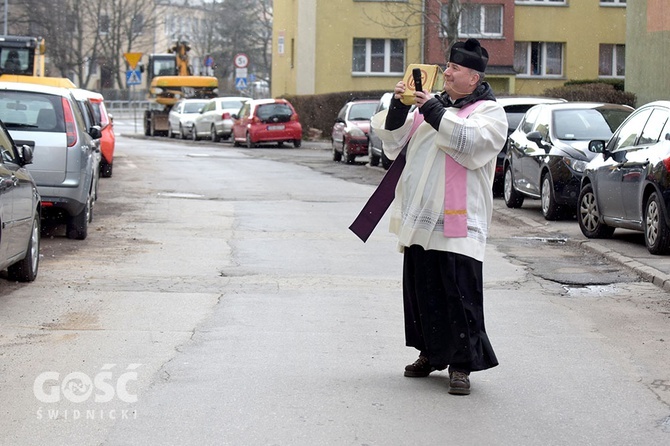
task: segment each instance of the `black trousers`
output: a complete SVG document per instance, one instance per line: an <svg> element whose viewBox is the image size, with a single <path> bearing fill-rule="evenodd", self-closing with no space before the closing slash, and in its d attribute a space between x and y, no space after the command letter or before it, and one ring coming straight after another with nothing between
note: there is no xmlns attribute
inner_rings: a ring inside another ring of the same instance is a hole
<svg viewBox="0 0 670 446"><path fill-rule="evenodd" d="M430 364L437 369L442 369L449 365L453 368L467 372L482 370L497 366L498 362L485 330L483 304L483 289L482 262L460 254L431 250L425 250L419 246L414 245L404 249L403 284L405 331L406 345L417 349L429 358Z"/></svg>

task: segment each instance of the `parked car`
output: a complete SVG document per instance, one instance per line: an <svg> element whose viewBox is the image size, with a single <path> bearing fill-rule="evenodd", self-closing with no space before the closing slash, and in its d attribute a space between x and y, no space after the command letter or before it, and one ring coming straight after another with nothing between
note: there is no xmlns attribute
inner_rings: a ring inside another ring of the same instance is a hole
<svg viewBox="0 0 670 446"><path fill-rule="evenodd" d="M37 275L39 263L40 228L41 218L41 202L37 186L32 176L25 166L31 163L33 158L33 149L27 145L17 148L4 124L0 121L0 149L2 153L0 160L0 270L7 270L7 277L11 280L23 282L33 281Z"/></svg>
<svg viewBox="0 0 670 446"><path fill-rule="evenodd" d="M115 138L113 124L113 119L107 110L102 94L88 90L84 90L88 96L90 102L95 116L96 124L100 126L102 135L100 143L100 150L102 157L100 168L100 172L101 176L107 178L112 176L113 168L113 161L115 146Z"/></svg>
<svg viewBox="0 0 670 446"><path fill-rule="evenodd" d="M331 141L334 161L339 161L343 159L347 163L354 163L356 156L368 155L368 134L370 130L370 120L378 107L379 101L375 100L365 100L360 99L347 102L339 111L331 132Z"/></svg>
<svg viewBox="0 0 670 446"><path fill-rule="evenodd" d="M88 231L88 225L91 220L93 203L95 195L95 181L99 166L94 140L101 138L100 129L95 126L88 128L70 89L32 84L0 82L0 119L4 122L12 137L18 146L27 145L33 149L34 157L29 169L37 185L42 201L43 216L47 213L65 217L67 238L86 239Z"/></svg>
<svg viewBox="0 0 670 446"><path fill-rule="evenodd" d="M388 170L393 161L387 158L383 150L382 142L372 127L370 125L368 136L368 151L369 161L371 166L378 166L380 163L384 169ZM389 108L389 106L394 93L388 92L381 97L373 114L373 115ZM413 111L415 106L413 105L410 109L410 113Z"/></svg>
<svg viewBox="0 0 670 446"><path fill-rule="evenodd" d="M187 139L190 133L195 118L207 103L207 100L199 99L182 99L173 106L168 115L168 137L173 138L178 136L182 139Z"/></svg>
<svg viewBox="0 0 670 446"><path fill-rule="evenodd" d="M592 150L601 152L586 167L582 181L579 199L578 220L581 231L587 238L606 238L612 236L616 227L644 232L646 246L651 254L670 254L670 101L658 101L644 105L631 114L608 141L598 140L589 143Z"/></svg>
<svg viewBox="0 0 670 446"><path fill-rule="evenodd" d="M193 127L195 131L191 132L192 138L195 140L202 138L209 138L214 142L218 142L222 139L226 140L230 138L232 131L233 122L232 115L238 112L244 103L251 99L247 97L220 97L209 100L198 114L193 118Z"/></svg>
<svg viewBox="0 0 670 446"><path fill-rule="evenodd" d="M607 139L634 109L625 105L579 102L569 102L560 104L543 104L534 106L527 111L519 125L509 138L507 152L504 164L504 197L506 205L511 208L521 207L525 198L540 198L543 216L548 220L554 220L576 210L579 196L581 176L587 163L598 154L589 150L589 141L593 139Z"/></svg>
<svg viewBox="0 0 670 446"><path fill-rule="evenodd" d="M101 128L95 115L95 112L89 94L86 90L78 89L73 89L72 92L76 103L80 111L85 123L85 127L90 133L96 127L96 136L98 131L100 131L100 138L95 139L93 140L94 148L93 153L95 158L95 163L98 167L98 169L94 171L93 190L93 203L97 202L99 180L102 162L101 150L102 138ZM89 215L89 221L92 221L93 211L93 206Z"/></svg>
<svg viewBox="0 0 670 446"><path fill-rule="evenodd" d="M280 146L284 143L292 143L296 148L301 146L302 136L302 127L299 120L299 116L290 102L284 99L257 99L247 101L234 117L233 131L234 145L239 146L242 142L249 148L255 147L260 143L276 143Z"/></svg>
<svg viewBox="0 0 670 446"><path fill-rule="evenodd" d="M524 115L530 108L539 104L568 102L564 99L541 97L534 97L498 97L497 102L504 108L508 122L508 138L515 131ZM493 187L493 192L497 195L502 195L503 190L504 168L504 161L507 151L507 138L505 143L497 158Z"/></svg>

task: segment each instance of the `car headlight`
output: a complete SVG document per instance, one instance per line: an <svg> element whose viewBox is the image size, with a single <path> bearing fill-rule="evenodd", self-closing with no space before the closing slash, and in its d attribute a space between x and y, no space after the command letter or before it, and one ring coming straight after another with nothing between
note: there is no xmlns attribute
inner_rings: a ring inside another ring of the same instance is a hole
<svg viewBox="0 0 670 446"><path fill-rule="evenodd" d="M568 157L564 157L563 160L566 165L573 170L580 173L583 173L587 165L587 161L577 160Z"/></svg>
<svg viewBox="0 0 670 446"><path fill-rule="evenodd" d="M365 133L360 128L356 126L352 126L349 130L348 132L352 137L361 138L365 138Z"/></svg>

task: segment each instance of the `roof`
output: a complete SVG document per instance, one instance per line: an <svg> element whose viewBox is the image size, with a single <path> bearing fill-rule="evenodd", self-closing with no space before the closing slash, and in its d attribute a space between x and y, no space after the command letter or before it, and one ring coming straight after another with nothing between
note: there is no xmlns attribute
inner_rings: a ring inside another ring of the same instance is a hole
<svg viewBox="0 0 670 446"><path fill-rule="evenodd" d="M30 76L18 75L4 74L0 76L0 81L15 82L45 85L67 88L78 88L71 80L66 78L52 77Z"/></svg>
<svg viewBox="0 0 670 446"><path fill-rule="evenodd" d="M56 95L65 96L71 96L71 89L61 87L57 87L46 85L16 82L5 82L0 79L0 90L14 90L21 91L36 92Z"/></svg>

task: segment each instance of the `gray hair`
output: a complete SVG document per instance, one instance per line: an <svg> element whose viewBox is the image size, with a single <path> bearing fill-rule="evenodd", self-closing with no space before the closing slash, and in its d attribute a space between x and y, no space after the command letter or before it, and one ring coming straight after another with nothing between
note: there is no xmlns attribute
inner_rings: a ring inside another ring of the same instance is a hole
<svg viewBox="0 0 670 446"><path fill-rule="evenodd" d="M476 87L478 87L484 82L485 78L485 74L484 72L480 72L476 70L472 70L479 75L479 79Z"/></svg>

